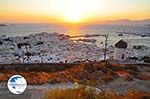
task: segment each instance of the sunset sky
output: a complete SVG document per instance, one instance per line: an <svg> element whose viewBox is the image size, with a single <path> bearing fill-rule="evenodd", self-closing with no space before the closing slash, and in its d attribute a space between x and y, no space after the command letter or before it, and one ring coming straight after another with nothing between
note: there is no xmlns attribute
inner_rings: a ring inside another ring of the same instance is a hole
<svg viewBox="0 0 150 99"><path fill-rule="evenodd" d="M0 22L9 23L84 23L103 22L109 20L132 19L130 20L140 20L150 18L150 0L0 0Z"/></svg>

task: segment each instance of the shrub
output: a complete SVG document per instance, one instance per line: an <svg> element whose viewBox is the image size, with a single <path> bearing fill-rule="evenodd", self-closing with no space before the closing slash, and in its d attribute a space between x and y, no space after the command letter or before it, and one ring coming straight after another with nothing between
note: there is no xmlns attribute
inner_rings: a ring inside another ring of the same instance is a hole
<svg viewBox="0 0 150 99"><path fill-rule="evenodd" d="M78 87L80 88L73 89L69 88L71 89L55 89L48 91L49 92L45 95L44 99L120 99L116 94L112 93L106 93L108 94L101 92L103 93L96 92L94 89L90 88L82 87Z"/></svg>
<svg viewBox="0 0 150 99"><path fill-rule="evenodd" d="M79 88L74 89L68 88L70 89L53 89L47 92L44 98L45 99L150 99L150 93L142 92L138 92L130 90L128 91L129 92L123 95L119 95L115 93L110 91L98 92L92 88L83 87L79 87Z"/></svg>
<svg viewBox="0 0 150 99"><path fill-rule="evenodd" d="M129 91L128 92L124 99L150 99L150 93L141 92L131 91L133 90Z"/></svg>

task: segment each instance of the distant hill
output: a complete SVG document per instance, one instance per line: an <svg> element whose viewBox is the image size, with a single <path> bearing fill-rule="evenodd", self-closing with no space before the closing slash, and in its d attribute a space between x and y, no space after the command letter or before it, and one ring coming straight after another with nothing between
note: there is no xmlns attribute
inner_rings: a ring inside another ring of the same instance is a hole
<svg viewBox="0 0 150 99"><path fill-rule="evenodd" d="M0 26L8 26L5 24L0 24Z"/></svg>
<svg viewBox="0 0 150 99"><path fill-rule="evenodd" d="M150 24L149 24L144 25L150 27Z"/></svg>
<svg viewBox="0 0 150 99"><path fill-rule="evenodd" d="M148 25L149 27L150 23L150 19L138 20L131 20L127 19L123 19L121 20L111 21L107 21L108 24L120 24L127 25L125 24L132 25L141 25L145 26Z"/></svg>

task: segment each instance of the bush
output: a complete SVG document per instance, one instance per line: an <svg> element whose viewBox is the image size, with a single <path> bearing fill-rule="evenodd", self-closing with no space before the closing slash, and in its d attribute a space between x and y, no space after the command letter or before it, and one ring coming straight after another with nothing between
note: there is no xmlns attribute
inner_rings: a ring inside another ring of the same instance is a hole
<svg viewBox="0 0 150 99"><path fill-rule="evenodd" d="M150 99L150 93L142 92L130 91L128 91L128 93L123 95L119 95L115 93L110 91L98 92L92 88L82 87L80 87L76 89L54 89L47 92L44 98L45 99Z"/></svg>
<svg viewBox="0 0 150 99"><path fill-rule="evenodd" d="M75 89L70 89L72 88L68 89L55 89L51 90L45 95L44 99L110 99L111 96L111 99L119 99L121 98L117 98L119 97L113 93L108 93L110 94L106 93L108 94L102 92L102 93L97 92L93 89L91 88L82 87Z"/></svg>
<svg viewBox="0 0 150 99"><path fill-rule="evenodd" d="M128 92L124 99L150 99L150 93L141 92L131 91L133 90L129 91Z"/></svg>

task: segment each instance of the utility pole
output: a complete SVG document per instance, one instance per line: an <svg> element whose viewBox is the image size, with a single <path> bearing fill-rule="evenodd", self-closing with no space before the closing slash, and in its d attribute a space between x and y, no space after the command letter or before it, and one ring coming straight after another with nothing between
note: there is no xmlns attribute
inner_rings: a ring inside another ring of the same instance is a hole
<svg viewBox="0 0 150 99"><path fill-rule="evenodd" d="M22 61L24 64L24 51L22 51Z"/></svg>
<svg viewBox="0 0 150 99"><path fill-rule="evenodd" d="M105 43L104 56L104 60L106 60L107 50L107 45L108 39L108 35L105 35L106 40L105 38Z"/></svg>

